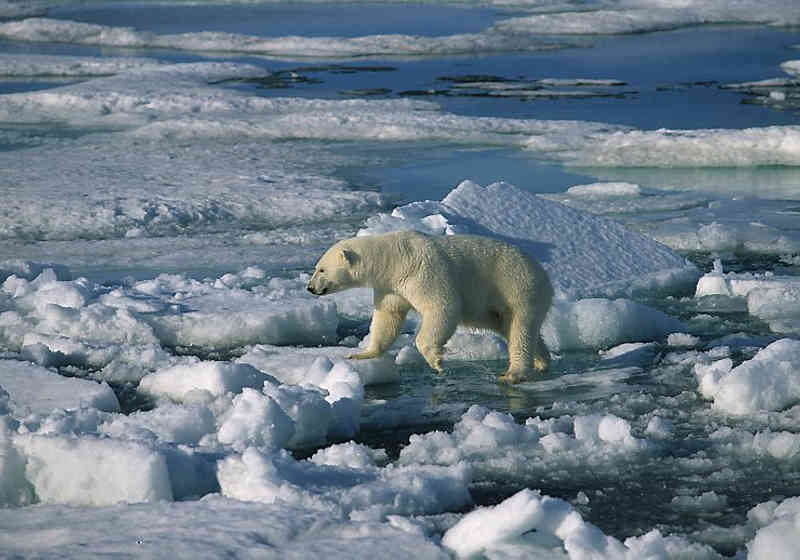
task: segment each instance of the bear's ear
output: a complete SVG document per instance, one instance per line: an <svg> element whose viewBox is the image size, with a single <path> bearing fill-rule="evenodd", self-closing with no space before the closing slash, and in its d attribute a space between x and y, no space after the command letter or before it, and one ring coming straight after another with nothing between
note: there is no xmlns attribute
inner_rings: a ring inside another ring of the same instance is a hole
<svg viewBox="0 0 800 560"><path fill-rule="evenodd" d="M358 260L358 255L351 249L344 248L340 250L339 258L341 262L351 266L355 264Z"/></svg>

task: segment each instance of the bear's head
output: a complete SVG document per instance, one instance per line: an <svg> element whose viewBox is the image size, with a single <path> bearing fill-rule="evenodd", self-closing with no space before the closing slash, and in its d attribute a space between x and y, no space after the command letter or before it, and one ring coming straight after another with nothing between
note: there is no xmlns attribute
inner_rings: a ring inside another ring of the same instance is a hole
<svg viewBox="0 0 800 560"><path fill-rule="evenodd" d="M344 242L340 242L331 247L320 259L316 265L314 273L307 287L308 291L316 295L323 295L333 293L355 287L360 285L357 273L357 265L360 259L358 254Z"/></svg>

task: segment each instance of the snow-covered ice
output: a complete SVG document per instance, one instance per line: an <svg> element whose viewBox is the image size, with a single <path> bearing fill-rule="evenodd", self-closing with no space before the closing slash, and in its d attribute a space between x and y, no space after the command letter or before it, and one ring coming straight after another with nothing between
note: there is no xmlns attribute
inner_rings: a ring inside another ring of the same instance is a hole
<svg viewBox="0 0 800 560"><path fill-rule="evenodd" d="M713 399L715 408L733 414L743 414L752 413L762 410L782 410L800 401L800 342L790 339L781 339L763 349L751 359L735 367L729 357L707 365L697 364L695 370L702 394L708 398Z"/></svg>
<svg viewBox="0 0 800 560"><path fill-rule="evenodd" d="M800 333L800 284L796 277L790 276L783 277L768 273L762 274L724 272L721 261L717 260L713 270L701 277L697 284L695 297L700 298L718 296L745 299L748 312L754 316L767 322L772 330L777 333Z"/></svg>
<svg viewBox="0 0 800 560"><path fill-rule="evenodd" d="M626 294L639 290L661 288L672 289L686 282L693 282L696 274L695 267L667 248L630 232L614 221L594 217L551 202L506 183L497 183L484 187L465 180L440 202L419 202L394 209L391 214L382 214L367 221L367 226L359 234L380 233L397 229L416 229L424 232L440 234L467 233L499 236L513 241L542 263L550 275L558 298L569 299ZM582 272L588 269L594 270L590 278Z"/></svg>
<svg viewBox="0 0 800 560"><path fill-rule="evenodd" d="M112 412L119 411L118 399L107 383L75 378L67 378L35 364L13 360L0 360L0 384L9 399L9 405L15 415L24 417L31 413L48 414L55 409L79 408L85 407Z"/></svg>
<svg viewBox="0 0 800 560"><path fill-rule="evenodd" d="M75 558L93 556L318 558L322 557L624 559L792 558L800 520L794 473L800 463L800 379L797 195L800 137L796 120L798 62L789 50L718 65L725 82L700 86L714 60L700 48L689 85L666 73L664 93L648 83L658 51L633 71L605 60L631 47L656 44L671 29L694 41L719 24L779 25L789 41L799 17L794 2L652 0L539 2L492 0L492 19L462 33L414 27L416 34L363 30L287 35L279 17L254 34L201 29L190 20L158 32L140 2L126 3L143 14L136 24L96 21L121 8L109 4L0 1L0 77L0 160L4 198L0 217L0 556ZM497 236L517 244L544 263L559 293L542 332L554 358L551 372L511 388L494 383L507 348L495 335L460 329L446 347L446 376L429 372L412 345L419 318L411 314L395 347L381 360L347 360L367 339L372 297L363 289L315 299L305 291L310 267L336 239L398 229ZM459 168L437 195L397 199L381 192L384 182L434 183L428 175L391 176L392 170L425 168L424 151L445 146L459 163L488 150L514 154L531 178L503 183L505 168L482 186ZM661 93L667 113L682 89L696 93L682 110L711 124L699 129L635 116ZM394 63L390 94L375 97L350 95L365 88L363 57ZM556 193L538 196L542 159L564 171ZM266 2L191 2L191 6L235 15ZM324 78L273 91L264 84L294 71ZM419 70L421 99L396 82ZM743 113L773 116L735 125L740 98ZM347 66L324 66L314 58L350 59ZM728 116L700 114L718 101ZM730 26L723 41L736 41L744 27ZM434 6L408 4L409 18ZM446 6L470 15L472 2ZM380 168L377 180L359 170ZM345 16L361 8L341 5Z"/></svg>

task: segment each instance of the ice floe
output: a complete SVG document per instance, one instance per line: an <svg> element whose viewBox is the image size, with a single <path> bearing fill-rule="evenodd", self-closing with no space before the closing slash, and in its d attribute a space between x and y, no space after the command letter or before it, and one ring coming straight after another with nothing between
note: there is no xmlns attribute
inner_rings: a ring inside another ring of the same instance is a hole
<svg viewBox="0 0 800 560"><path fill-rule="evenodd" d="M569 163L590 166L639 167L722 167L796 165L800 164L800 128L795 126L774 126L742 129L658 130L636 130L620 131L589 139Z"/></svg>
<svg viewBox="0 0 800 560"><path fill-rule="evenodd" d="M788 498L779 503L771 501L759 505L748 512L748 518L757 528L756 536L748 545L748 558L752 560L764 560L772 558L790 559L800 543L798 539L798 528L800 524L800 501L796 498Z"/></svg>
<svg viewBox="0 0 800 560"><path fill-rule="evenodd" d="M19 78L43 78L48 77L81 78L112 75L125 71L138 69L155 68L163 64L156 59L125 57L88 57L61 55L45 55L35 54L23 55L2 53L0 57L0 76Z"/></svg>
<svg viewBox="0 0 800 560"><path fill-rule="evenodd" d="M775 0L762 4L751 2L738 2L733 4L719 0L709 2L689 1L636 0L628 2L601 2L593 9L578 11L567 11L555 10L551 13L543 13L504 20L495 25L502 31L518 33L522 32L546 34L618 34L660 31L689 26L718 23L756 23L788 26L798 23L798 16L790 1Z"/></svg>
<svg viewBox="0 0 800 560"><path fill-rule="evenodd" d="M773 411L782 410L800 401L800 342L790 339L781 339L761 350L752 358L735 367L730 357L715 361L708 365L697 364L694 369L702 394L709 399L713 399L715 408L731 414L750 414L760 411Z"/></svg>
<svg viewBox="0 0 800 560"><path fill-rule="evenodd" d="M682 189L672 190L645 188L636 183L620 182L603 182L570 187L565 193L545 196L571 207L614 218L658 241L678 251L713 252L718 255L746 252L790 257L800 251L800 238L791 224L797 220L796 203L790 199L781 199L781 192L775 195L776 200L755 199L752 195L718 192L692 192Z"/></svg>
<svg viewBox="0 0 800 560"><path fill-rule="evenodd" d="M699 559L717 559L717 554L709 547L691 543L681 537L665 536L657 529L639 537L632 537L622 542L606 535L597 527L587 521L566 501L529 490L523 490L495 506L476 509L465 516L444 534L442 544L461 558L473 558L482 555L489 558L522 557L531 558L576 559L671 558L673 552Z"/></svg>
<svg viewBox="0 0 800 560"><path fill-rule="evenodd" d="M795 276L780 276L769 273L742 273L724 272L721 261L716 260L714 269L699 279L694 297L701 298L719 296L746 300L746 308L750 314L768 323L772 331L779 333L800 333L800 283Z"/></svg>
<svg viewBox="0 0 800 560"><path fill-rule="evenodd" d="M55 409L62 409L87 407L112 412L120 411L118 399L106 382L99 383L89 380L65 377L35 364L13 360L0 360L0 385L10 401L9 405L16 416L24 417L31 413L48 414Z"/></svg>
<svg viewBox="0 0 800 560"><path fill-rule="evenodd" d="M435 37L402 34L368 35L357 37L311 37L297 36L265 37L211 31L161 35L128 27L117 27L45 18L30 18L0 24L0 37L21 41L46 42L63 42L110 47L149 48L164 48L194 51L244 53L278 56L343 58L370 55L443 55L522 50L550 49L558 45L555 41L533 35L494 32L491 28L481 32Z"/></svg>

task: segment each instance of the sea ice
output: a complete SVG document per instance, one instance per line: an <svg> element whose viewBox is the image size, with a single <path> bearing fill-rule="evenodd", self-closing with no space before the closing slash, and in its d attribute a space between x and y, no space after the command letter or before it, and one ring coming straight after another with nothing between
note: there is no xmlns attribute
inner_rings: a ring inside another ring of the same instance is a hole
<svg viewBox="0 0 800 560"><path fill-rule="evenodd" d="M748 518L757 528L757 532L753 540L748 543L748 560L790 560L795 557L800 546L800 499L795 497L783 500L780 504L773 502L762 503L749 511Z"/></svg>
<svg viewBox="0 0 800 560"><path fill-rule="evenodd" d="M99 383L89 380L66 377L34 364L13 360L0 360L0 388L6 391L10 398L10 407L17 418L31 414L47 414L56 409L70 409L89 407L112 412L118 411L120 406L117 398L106 382Z"/></svg>
<svg viewBox="0 0 800 560"><path fill-rule="evenodd" d="M800 281L795 276L777 276L771 273L724 273L721 261L717 260L712 271L701 277L696 286L695 297L724 296L732 298L746 298L747 309L749 313L767 322L774 333L800 333Z"/></svg>
<svg viewBox="0 0 800 560"><path fill-rule="evenodd" d="M578 11L560 11L513 18L499 22L495 27L510 33L573 34L615 34L652 32L704 24L741 22L780 25L792 25L798 22L798 16L790 1L773 0L765 4L759 4L753 0L733 3L717 0L705 2L698 0L683 1L638 0L633 2L599 2L594 9ZM517 0L497 0L502 4L515 4Z"/></svg>
<svg viewBox="0 0 800 560"><path fill-rule="evenodd" d="M443 466L389 466L381 468L370 466L364 469L353 469L307 461L296 461L284 452L269 454L250 447L240 455L231 455L219 463L218 474L223 495L238 499L272 504L277 503L330 513L337 517L344 516L359 520L379 520L387 515L418 515L438 513L463 507L472 501L466 486L469 480L469 470L465 465Z"/></svg>
<svg viewBox="0 0 800 560"><path fill-rule="evenodd" d="M411 436L409 444L401 450L399 462L408 465L418 464L452 465L464 462L470 465L477 480L488 476L521 480L536 477L536 473L551 472L577 465L592 465L594 472L611 471L640 454L648 454L649 444L646 440L633 436L630 422L614 415L568 416L546 420L531 417L522 424L517 424L511 416L473 405L455 425L452 433L434 431L427 434Z"/></svg>
<svg viewBox="0 0 800 560"><path fill-rule="evenodd" d="M26 55L1 53L0 58L0 76L41 78L48 77L71 78L75 77L82 78L112 75L128 70L137 69L156 68L164 63L155 59L127 57L90 57L30 54Z"/></svg>
<svg viewBox="0 0 800 560"><path fill-rule="evenodd" d="M622 560L628 558L643 558L663 560L674 558L673 554L698 559L715 559L719 556L710 547L694 544L681 537L662 535L657 529L638 537L627 538L624 543L603 533L599 528L588 522L568 503L560 499L542 495L526 488L495 506L476 509L465 516L443 535L442 544L461 558L475 558L482 554L489 558L522 558Z"/></svg>
<svg viewBox="0 0 800 560"><path fill-rule="evenodd" d="M548 347L555 351L607 348L623 342L648 341L662 337L685 327L681 322L655 309L628 299L614 299L587 298L576 301L555 301L543 326L542 335Z"/></svg>
<svg viewBox="0 0 800 560"><path fill-rule="evenodd" d="M800 165L800 126L772 126L732 130L727 129L671 130L667 129L618 131L588 140L569 163L577 165L623 167L735 167L739 166Z"/></svg>
<svg viewBox="0 0 800 560"><path fill-rule="evenodd" d="M761 350L752 358L734 367L730 357L707 364L698 363L693 367L698 380L701 392L706 398L713 399L715 408L726 413L738 415L752 414L762 411L779 411L800 401L800 342L792 339L780 339Z"/></svg>
<svg viewBox="0 0 800 560"><path fill-rule="evenodd" d="M239 394L233 399L232 407L222 420L217 437L222 444L231 444L236 449L243 451L250 446L271 449L281 449L286 446L294 435L294 422L279 405L274 399L250 388L243 388Z"/></svg>
<svg viewBox="0 0 800 560"><path fill-rule="evenodd" d="M574 208L620 220L631 228L678 251L714 252L720 254L747 252L790 256L800 251L800 238L791 224L795 219L790 185L779 187L774 194L759 193L760 199L752 199L752 183L760 180L746 173L743 189L747 194L739 194L734 188L729 193L725 188L693 183L691 189L681 190L646 189L635 183L596 183L571 187L564 193L545 196L550 199ZM689 175L691 182L700 181L692 171ZM769 179L769 183L773 186L779 182Z"/></svg>
<svg viewBox="0 0 800 560"><path fill-rule="evenodd" d="M43 503L65 503L77 505L108 505L120 502L133 503L173 499L172 490L166 462L164 456L143 444L89 436L73 437L28 434L15 436L15 445L20 449L26 460L26 477L32 485L38 499Z"/></svg>
<svg viewBox="0 0 800 560"><path fill-rule="evenodd" d="M201 32L160 35L127 27L117 27L45 18L30 18L23 20L0 24L0 37L21 41L65 42L113 47L144 48L159 48L300 57L334 57L339 58L372 55L440 55L523 50L551 49L558 45L555 41L531 35L497 33L491 28L478 33L466 33L435 37L395 34L352 37L306 37L300 36L262 37L222 32Z"/></svg>
<svg viewBox="0 0 800 560"><path fill-rule="evenodd" d="M248 365L225 362L203 361L195 359L186 363L168 367L147 375L143 377L139 385L140 390L155 396L167 397L180 402L190 396L192 392L199 391L208 392L212 397L221 396L230 392L236 394L241 392L244 387L251 387L260 388L265 381L276 381L266 374Z"/></svg>

